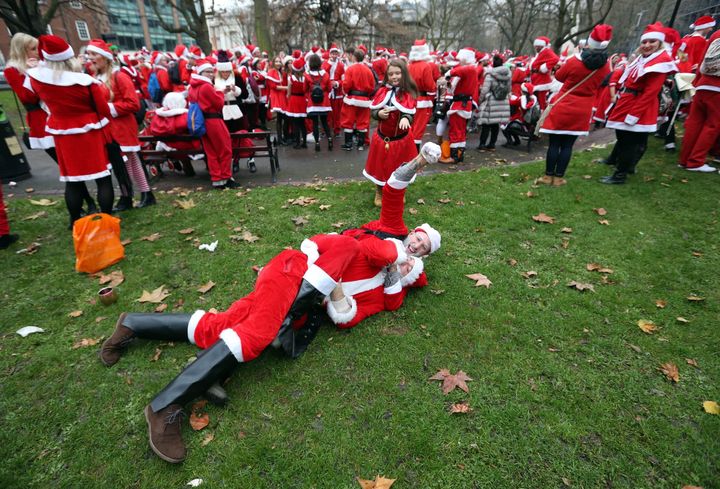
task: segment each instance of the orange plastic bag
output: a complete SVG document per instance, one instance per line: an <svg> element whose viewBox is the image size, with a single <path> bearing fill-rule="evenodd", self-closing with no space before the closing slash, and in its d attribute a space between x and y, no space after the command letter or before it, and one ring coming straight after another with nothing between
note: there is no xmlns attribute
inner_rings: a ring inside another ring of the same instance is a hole
<svg viewBox="0 0 720 489"><path fill-rule="evenodd" d="M116 263L125 257L124 248L120 239L120 219L114 217L104 213L99 213L86 216L76 221L73 227L73 237L76 256L76 271L81 272L94 273Z"/></svg>

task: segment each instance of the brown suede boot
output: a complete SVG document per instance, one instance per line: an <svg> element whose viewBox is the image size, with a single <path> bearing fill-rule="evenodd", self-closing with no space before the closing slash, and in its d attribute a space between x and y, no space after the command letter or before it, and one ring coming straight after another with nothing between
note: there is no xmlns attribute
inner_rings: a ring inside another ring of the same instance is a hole
<svg viewBox="0 0 720 489"><path fill-rule="evenodd" d="M99 353L100 359L103 364L110 367L118 362L125 348L135 337L135 332L122 324L128 313L122 313L118 319L115 330L110 338L104 342Z"/></svg>
<svg viewBox="0 0 720 489"><path fill-rule="evenodd" d="M374 204L377 208L382 206L382 187L378 185L377 187L376 185L374 200Z"/></svg>
<svg viewBox="0 0 720 489"><path fill-rule="evenodd" d="M554 176L556 177L553 177L552 185L555 187L557 187L565 185L567 182L565 178Z"/></svg>
<svg viewBox="0 0 720 489"><path fill-rule="evenodd" d="M542 175L544 176L538 178L533 182L536 184L540 184L551 185L553 182L553 177L548 175Z"/></svg>
<svg viewBox="0 0 720 489"><path fill-rule="evenodd" d="M172 404L154 414L150 404L145 407L145 415L148 426L148 430L149 442L152 449L160 458L170 463L181 463L186 457L186 448L181 433L181 421L185 414L182 408L179 404Z"/></svg>

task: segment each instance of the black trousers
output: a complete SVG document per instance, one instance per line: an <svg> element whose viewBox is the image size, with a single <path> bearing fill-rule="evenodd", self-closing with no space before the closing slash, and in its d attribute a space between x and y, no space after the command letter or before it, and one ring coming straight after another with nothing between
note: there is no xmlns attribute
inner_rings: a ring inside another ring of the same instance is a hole
<svg viewBox="0 0 720 489"><path fill-rule="evenodd" d="M488 145L489 146L494 147L496 143L498 137L499 131L499 123L494 124L483 124L481 127L480 142L480 146L484 146L489 134L490 139Z"/></svg>
<svg viewBox="0 0 720 489"><path fill-rule="evenodd" d="M578 135L560 134L549 134L549 141L546 159L546 175L551 176L563 177L569 164L572 154L572 149L574 144L577 139Z"/></svg>
<svg viewBox="0 0 720 489"><path fill-rule="evenodd" d="M609 158L609 163L615 165L618 173L626 174L629 173L634 173L636 166L646 150L649 133L645 132L636 132L616 129L616 135L617 141Z"/></svg>

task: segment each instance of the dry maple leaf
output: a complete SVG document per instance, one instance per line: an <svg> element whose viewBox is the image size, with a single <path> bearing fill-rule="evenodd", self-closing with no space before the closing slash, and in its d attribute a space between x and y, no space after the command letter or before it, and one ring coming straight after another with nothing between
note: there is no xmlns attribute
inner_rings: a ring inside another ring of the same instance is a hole
<svg viewBox="0 0 720 489"><path fill-rule="evenodd" d="M447 395L451 392L457 387L467 393L469 389L465 381L469 381L474 380L469 377L460 369L455 375L447 375L443 381L442 388L443 393Z"/></svg>
<svg viewBox="0 0 720 489"><path fill-rule="evenodd" d="M318 206L320 211L324 211L332 207L332 205L324 204Z"/></svg>
<svg viewBox="0 0 720 489"><path fill-rule="evenodd" d="M469 405L467 401L463 401L459 403L452 404L449 409L450 414L464 414L468 413L473 410Z"/></svg>
<svg viewBox="0 0 720 489"><path fill-rule="evenodd" d="M677 317L676 320L681 323L690 323L688 322L690 321L683 317Z"/></svg>
<svg viewBox="0 0 720 489"><path fill-rule="evenodd" d="M451 201L451 199L447 198L441 198L443 199L438 199L438 202L444 204L450 203Z"/></svg>
<svg viewBox="0 0 720 489"><path fill-rule="evenodd" d="M594 208L593 210L597 215L601 216L605 216L607 213L607 211L603 208Z"/></svg>
<svg viewBox="0 0 720 489"><path fill-rule="evenodd" d="M43 198L44 199L34 200L30 199L30 203L34 205L43 206L51 206L55 205L59 202L57 201L53 201L49 199Z"/></svg>
<svg viewBox="0 0 720 489"><path fill-rule="evenodd" d="M102 317L102 316L100 317L96 317L95 322L97 323L101 322L106 319L108 318L106 317Z"/></svg>
<svg viewBox="0 0 720 489"><path fill-rule="evenodd" d="M421 205L425 205L425 203L424 199L421 198L417 200L417 204Z"/></svg>
<svg viewBox="0 0 720 489"><path fill-rule="evenodd" d="M604 268L601 264L595 263L588 263L585 268L589 271L596 271L600 273L611 274L613 273L613 270L609 268L605 267Z"/></svg>
<svg viewBox="0 0 720 489"><path fill-rule="evenodd" d="M720 406L717 402L713 401L704 401L703 404L703 409L704 409L706 413L717 415L720 415Z"/></svg>
<svg viewBox="0 0 720 489"><path fill-rule="evenodd" d="M377 474L375 480L365 480L358 477L357 480L360 485L362 489L389 489L397 479L388 479L381 476Z"/></svg>
<svg viewBox="0 0 720 489"><path fill-rule="evenodd" d="M179 234L185 235L190 234L194 232L194 228L184 228L186 229L178 230Z"/></svg>
<svg viewBox="0 0 720 489"><path fill-rule="evenodd" d="M156 348L156 349L153 355L150 360L152 362L154 362L158 361L162 353L162 351L160 348Z"/></svg>
<svg viewBox="0 0 720 489"><path fill-rule="evenodd" d="M132 239L128 238L126 239L121 241L121 245L126 246L132 243Z"/></svg>
<svg viewBox="0 0 720 489"><path fill-rule="evenodd" d="M68 315L69 317L76 318L82 315L84 311L80 310L76 310L71 312Z"/></svg>
<svg viewBox="0 0 720 489"><path fill-rule="evenodd" d="M569 234L573 232L573 229L569 227L565 227L561 229L561 232L564 233Z"/></svg>
<svg viewBox="0 0 720 489"><path fill-rule="evenodd" d="M164 303L159 304L154 310L156 313L160 313L165 311L168 307L168 304Z"/></svg>
<svg viewBox="0 0 720 489"><path fill-rule="evenodd" d="M598 220L598 222L599 224L609 226L610 224L608 220L606 219L600 219L602 220Z"/></svg>
<svg viewBox="0 0 720 489"><path fill-rule="evenodd" d="M411 206L408 210L408 212L412 215L416 215L418 214L418 210L412 207Z"/></svg>
<svg viewBox="0 0 720 489"><path fill-rule="evenodd" d="M522 275L525 279L529 279L537 276L537 272L533 270L532 270L522 273Z"/></svg>
<svg viewBox="0 0 720 489"><path fill-rule="evenodd" d="M484 274L479 273L472 274L466 275L466 277L477 282L475 283L475 287L484 286L488 288L493 284Z"/></svg>
<svg viewBox="0 0 720 489"><path fill-rule="evenodd" d="M570 287L582 292L582 291L589 290L593 292L595 292L594 287L592 284L585 283L581 283L574 280L567 284L569 288Z"/></svg>
<svg viewBox="0 0 720 489"><path fill-rule="evenodd" d="M429 380L434 380L443 381L446 377L450 375L450 371L447 369L440 369L438 372L428 379Z"/></svg>
<svg viewBox="0 0 720 489"><path fill-rule="evenodd" d="M532 198L537 197L537 194L531 191L529 191L523 195L527 196L525 197Z"/></svg>
<svg viewBox="0 0 720 489"><path fill-rule="evenodd" d="M259 237L254 235L250 232L246 230L241 234L241 239L247 242L252 243L260 239Z"/></svg>
<svg viewBox="0 0 720 489"><path fill-rule="evenodd" d="M339 229L343 227L345 223L343 222L335 222L337 223L332 223L331 226L335 228Z"/></svg>
<svg viewBox="0 0 720 489"><path fill-rule="evenodd" d="M203 294L207 293L209 291L216 285L213 281L210 281L205 284L201 286L197 289L197 291Z"/></svg>
<svg viewBox="0 0 720 489"><path fill-rule="evenodd" d="M190 209L195 207L196 205L193 200L194 199L188 199L186 200L176 200L175 199L174 204L178 207L185 210Z"/></svg>
<svg viewBox="0 0 720 489"><path fill-rule="evenodd" d="M157 240L161 237L161 234L159 233L153 233L153 234L146 236L140 238L141 241L148 241L153 242Z"/></svg>
<svg viewBox="0 0 720 489"><path fill-rule="evenodd" d="M144 289L140 298L135 301L139 302L144 303L146 302L153 303L159 303L163 301L170 294L163 284L151 292L149 292Z"/></svg>
<svg viewBox="0 0 720 489"><path fill-rule="evenodd" d="M72 349L76 349L85 347L94 346L98 344L101 338L94 339L92 338L83 338L73 344Z"/></svg>
<svg viewBox="0 0 720 489"><path fill-rule="evenodd" d="M661 299L657 299L655 302L657 308L658 308L662 309L666 307L667 303L666 301Z"/></svg>
<svg viewBox="0 0 720 489"><path fill-rule="evenodd" d="M210 420L208 413L201 414L199 415L194 412L190 414L189 422L194 431L199 431L208 426Z"/></svg>
<svg viewBox="0 0 720 489"><path fill-rule="evenodd" d="M291 218L291 219L296 226L301 226L306 224L309 222L307 218L302 216L298 216L298 217Z"/></svg>
<svg viewBox="0 0 720 489"><path fill-rule="evenodd" d="M22 219L24 221L31 220L35 220L41 217L45 217L48 215L46 211L41 211L27 216Z"/></svg>
<svg viewBox="0 0 720 489"><path fill-rule="evenodd" d="M648 334L652 334L653 332L657 331L657 326L651 321L640 319L642 320L638 320L637 324L640 329L644 332Z"/></svg>
<svg viewBox="0 0 720 489"><path fill-rule="evenodd" d="M210 433L207 433L203 439L201 443L201 446L205 446L207 445L214 440L214 434Z"/></svg>
<svg viewBox="0 0 720 489"><path fill-rule="evenodd" d="M115 270L106 275L101 273L99 279L99 284L103 285L107 284L108 287L116 287L120 285L124 280L124 273L120 270Z"/></svg>
<svg viewBox="0 0 720 489"><path fill-rule="evenodd" d="M518 262L518 261L512 258L511 257L508 261L508 264L511 266L516 266Z"/></svg>
<svg viewBox="0 0 720 489"><path fill-rule="evenodd" d="M555 222L554 218L545 214L546 213L541 213L535 216L532 216L532 219L537 222L543 223L554 224Z"/></svg>
<svg viewBox="0 0 720 489"><path fill-rule="evenodd" d="M695 359L687 358L686 357L686 362L687 364L697 368L699 368L697 361Z"/></svg>
<svg viewBox="0 0 720 489"><path fill-rule="evenodd" d="M671 362L666 362L668 363L661 364L658 370L662 372L667 378L669 380L676 383L679 382L679 372L678 368L675 364Z"/></svg>

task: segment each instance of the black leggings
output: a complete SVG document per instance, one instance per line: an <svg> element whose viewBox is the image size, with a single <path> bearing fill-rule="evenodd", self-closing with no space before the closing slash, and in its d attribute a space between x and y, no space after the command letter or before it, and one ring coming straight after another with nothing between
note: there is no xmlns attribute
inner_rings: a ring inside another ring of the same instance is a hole
<svg viewBox="0 0 720 489"><path fill-rule="evenodd" d="M319 142L319 127L321 123L326 136L330 139L332 138L332 134L329 127L328 120L328 112L323 112L317 113L309 113L308 116L311 120L313 125L313 136L317 145Z"/></svg>
<svg viewBox="0 0 720 489"><path fill-rule="evenodd" d="M288 117L292 124L293 130L293 137L297 145L306 144L306 140L307 132L305 124L305 117Z"/></svg>
<svg viewBox="0 0 720 489"><path fill-rule="evenodd" d="M549 134L549 142L546 159L546 168L545 175L552 176L563 177L569 164L572 154L572 148L578 136L565 134Z"/></svg>
<svg viewBox="0 0 720 489"><path fill-rule="evenodd" d="M480 146L484 146L489 134L490 138L488 146L492 146L494 147L498 137L499 129L499 123L497 124L483 124L481 127L480 142Z"/></svg>
<svg viewBox="0 0 720 489"><path fill-rule="evenodd" d="M74 221L80 218L84 197L88 192L85 181L78 181L76 182L66 182L65 189L65 197L66 205L72 220ZM109 214L112 212L114 192L111 176L107 176L95 180L97 187L97 197L101 212Z"/></svg>
<svg viewBox="0 0 720 489"><path fill-rule="evenodd" d="M616 129L616 135L617 141L608 159L608 163L617 166L617 172L625 174L630 173L634 173L635 168L647 149L647 144L649 133L645 132L636 132Z"/></svg>
<svg viewBox="0 0 720 489"><path fill-rule="evenodd" d="M89 205L95 206L95 204L93 200L88 191L86 186L84 186L84 194L82 200ZM57 164L58 162L57 153L55 147L45 149L46 154L52 158Z"/></svg>

